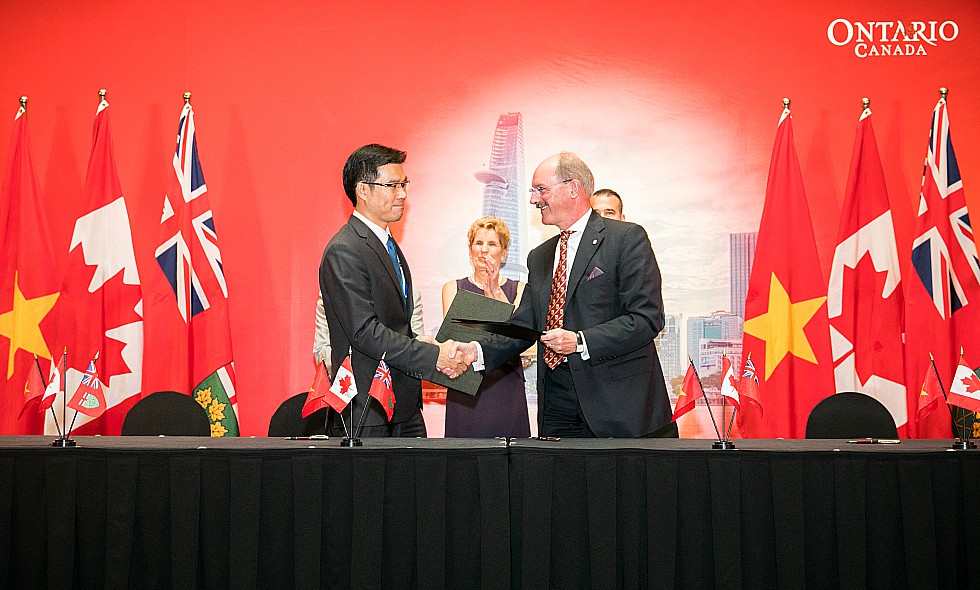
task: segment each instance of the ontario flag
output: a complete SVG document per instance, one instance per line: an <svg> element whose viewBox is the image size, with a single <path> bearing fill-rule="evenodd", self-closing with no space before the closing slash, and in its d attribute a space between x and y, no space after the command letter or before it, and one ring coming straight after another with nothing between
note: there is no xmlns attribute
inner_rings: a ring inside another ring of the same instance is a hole
<svg viewBox="0 0 980 590"><path fill-rule="evenodd" d="M779 121L770 167L765 200L746 300L743 346L743 355L751 355L759 369L758 406L743 403L739 411L742 436L755 438L804 437L807 416L818 401L834 393L829 331L826 309L826 286L820 269L812 224L795 146L790 111L785 108Z"/></svg>
<svg viewBox="0 0 980 590"><path fill-rule="evenodd" d="M71 398L67 403L67 407L92 418L98 418L107 410L107 401L104 394L103 386L99 378L95 364L99 356L98 352L90 363L82 376L78 386Z"/></svg>
<svg viewBox="0 0 980 590"><path fill-rule="evenodd" d="M67 348L66 391L72 391L84 379L91 379L92 363L83 364L98 352L102 378L97 396L100 402L95 412L83 405L73 432L80 434L119 435L126 413L139 398L142 386L143 346L143 301L141 283L137 268L127 204L117 173L111 134L109 104L103 99L98 107L93 127L93 137L82 201L82 211L75 223L70 245L68 263L59 304L59 344ZM46 418L46 433L53 434L57 432L54 416L49 414Z"/></svg>
<svg viewBox="0 0 980 590"><path fill-rule="evenodd" d="M951 383L959 361L958 352L962 346L969 350L980 350L980 265L962 180L951 140L946 100L941 98L933 111L913 243L911 263L906 293L906 382L909 386L908 403L910 410L918 406L917 384L922 383L930 365L930 352L934 355L941 383ZM909 425L909 436L921 438L948 438L952 436L950 410L941 404L935 411Z"/></svg>
<svg viewBox="0 0 980 590"><path fill-rule="evenodd" d="M699 381L692 361L690 362L683 382L682 387L675 405L675 409L672 418L672 422L676 420L693 409L694 409L697 400L704 397L704 392Z"/></svg>
<svg viewBox="0 0 980 590"><path fill-rule="evenodd" d="M395 401L389 367L382 358L379 363L370 388L368 394L380 402L386 413L388 420L390 421L394 411Z"/></svg>
<svg viewBox="0 0 980 590"><path fill-rule="evenodd" d="M160 245L154 253L161 272L154 274L147 312L148 322L146 359L150 359L145 381L147 391L166 389L189 393L204 407L210 419L212 436L237 436L239 432L232 347L228 308L228 291L212 212L198 152L194 114L190 103L186 101L180 116L170 184L163 202Z"/></svg>
<svg viewBox="0 0 980 590"><path fill-rule="evenodd" d="M31 371L36 371L35 354L44 369L50 366L53 350L57 350L56 342L54 309L60 295L59 284L47 222L40 200L40 193L32 159L26 110L22 106L15 117L6 172L0 191L0 364L0 434L42 434L44 426L43 414L33 412L19 413L23 406L25 384Z"/></svg>
<svg viewBox="0 0 980 590"><path fill-rule="evenodd" d="M860 392L877 399L889 410L901 435L905 435L909 412L904 371L904 299L894 217L897 211L910 226L911 212L890 203L873 128L871 110L865 107L858 122L835 252L829 280L827 301L836 392Z"/></svg>

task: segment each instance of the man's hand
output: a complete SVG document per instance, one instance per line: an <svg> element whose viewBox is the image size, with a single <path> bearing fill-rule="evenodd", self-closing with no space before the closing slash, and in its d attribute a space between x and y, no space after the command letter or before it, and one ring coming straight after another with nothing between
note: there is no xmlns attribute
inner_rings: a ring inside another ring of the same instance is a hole
<svg viewBox="0 0 980 590"><path fill-rule="evenodd" d="M416 335L416 339L422 342L438 345L438 343L435 338L429 335L423 334Z"/></svg>
<svg viewBox="0 0 980 590"><path fill-rule="evenodd" d="M556 352L563 355L575 354L577 347L575 332L558 328L547 331L541 336L540 341L546 346Z"/></svg>
<svg viewBox="0 0 980 590"><path fill-rule="evenodd" d="M457 352L456 347L458 343L451 339L441 343L437 343L439 350L439 355L435 368L451 378L456 378L465 371L472 361L466 362L466 355Z"/></svg>

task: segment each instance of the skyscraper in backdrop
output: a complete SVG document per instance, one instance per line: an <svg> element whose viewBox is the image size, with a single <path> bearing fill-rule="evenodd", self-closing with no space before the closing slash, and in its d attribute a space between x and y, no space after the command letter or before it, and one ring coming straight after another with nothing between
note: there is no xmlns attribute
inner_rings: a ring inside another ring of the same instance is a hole
<svg viewBox="0 0 980 590"><path fill-rule="evenodd" d="M745 303L758 233L753 231L746 233L736 233L730 234L730 308L732 314L744 319L745 313Z"/></svg>
<svg viewBox="0 0 980 590"><path fill-rule="evenodd" d="M476 179L484 184L483 215L495 216L506 222L511 234L507 260L500 270L502 276L516 280L526 280L528 271L525 264L528 251L527 202L524 151L523 122L521 113L506 113L499 116L493 138L489 168L475 173Z"/></svg>

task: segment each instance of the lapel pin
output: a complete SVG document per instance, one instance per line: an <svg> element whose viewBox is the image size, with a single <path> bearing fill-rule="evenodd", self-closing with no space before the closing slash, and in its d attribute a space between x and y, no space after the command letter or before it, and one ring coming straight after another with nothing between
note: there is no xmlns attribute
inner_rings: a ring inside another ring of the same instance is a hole
<svg viewBox="0 0 980 590"><path fill-rule="evenodd" d="M594 245L598 244L597 243L597 239L594 239L592 243Z"/></svg>

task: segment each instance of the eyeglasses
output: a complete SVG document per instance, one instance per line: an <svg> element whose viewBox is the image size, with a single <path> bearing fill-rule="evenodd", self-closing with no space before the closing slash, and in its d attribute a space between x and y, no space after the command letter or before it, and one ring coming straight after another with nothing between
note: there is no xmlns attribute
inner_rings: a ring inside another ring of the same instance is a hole
<svg viewBox="0 0 980 590"><path fill-rule="evenodd" d="M561 184L564 184L572 181L574 179L567 179L554 184L548 186L530 187L529 191L532 195L536 194L541 197L545 192Z"/></svg>
<svg viewBox="0 0 980 590"><path fill-rule="evenodd" d="M381 183L375 182L359 181L362 183L367 185L378 186L387 188L395 190L401 189L407 192L409 189L410 181L406 180L407 181Z"/></svg>

